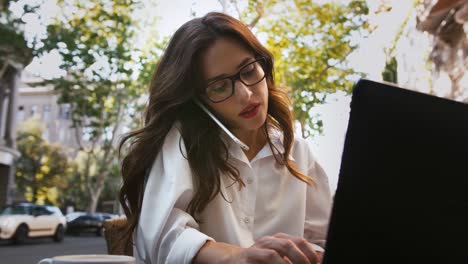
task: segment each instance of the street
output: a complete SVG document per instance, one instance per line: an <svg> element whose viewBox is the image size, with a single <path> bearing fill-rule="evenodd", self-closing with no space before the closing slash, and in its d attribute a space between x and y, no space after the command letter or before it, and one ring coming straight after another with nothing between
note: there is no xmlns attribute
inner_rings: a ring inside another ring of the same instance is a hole
<svg viewBox="0 0 468 264"><path fill-rule="evenodd" d="M79 236L66 236L63 242L59 243L53 242L53 240L49 238L45 238L29 239L24 245L15 245L7 241L0 241L0 263L5 264L35 264L40 260L44 258L69 254L106 254L107 252L106 245L104 237L97 237L93 234L83 234Z"/></svg>

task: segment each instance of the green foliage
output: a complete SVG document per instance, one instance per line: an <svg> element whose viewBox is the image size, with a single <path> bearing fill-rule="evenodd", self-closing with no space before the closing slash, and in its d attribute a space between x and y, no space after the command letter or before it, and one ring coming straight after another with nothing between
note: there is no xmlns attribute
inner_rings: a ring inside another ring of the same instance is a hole
<svg viewBox="0 0 468 264"><path fill-rule="evenodd" d="M48 26L48 38L44 42L43 52L56 49L63 58L61 68L67 72L67 76L49 81L59 93L59 103L69 103L72 108L72 120L75 127L82 128L86 138L90 141L97 141L104 140L105 148L111 143L110 132L115 124L120 121L124 110L129 110L129 106L134 106L134 101L144 93L149 77L157 58L157 51L160 46L154 45L152 49L144 50L135 46L136 21L132 17L132 13L139 5L129 0L111 1L81 1L77 0L70 6L70 1L61 4L63 14L58 23ZM74 12L65 12L69 9Z"/></svg>
<svg viewBox="0 0 468 264"><path fill-rule="evenodd" d="M78 173L77 168L77 162L73 161L69 163L69 173L64 176L63 179L66 184L66 188L61 190L60 196L58 198L58 204L63 207L72 205L76 210L80 211L84 211L88 206L89 199L89 195L86 188L86 183L84 175Z"/></svg>
<svg viewBox="0 0 468 264"><path fill-rule="evenodd" d="M259 0L249 1L249 5L241 14L241 20L248 24L252 25L252 20L259 16L264 16L255 26L258 36L266 35L266 46L274 54L276 66L276 80L281 86L289 88L289 92L293 102L295 117L301 123L304 136L309 136L312 132L321 130L321 121L309 113L309 109L317 104L323 103L327 94L341 90L349 93L353 83L361 74L349 67L346 62L346 57L357 48L357 38L370 32L369 26L367 22L367 15L369 11L365 1L359 0L348 1L344 3L339 1L328 1L323 3L307 0L290 0L286 1Z"/></svg>
<svg viewBox="0 0 468 264"><path fill-rule="evenodd" d="M10 3L14 1L5 0L0 2L0 70L4 65L11 64L15 65L20 64L24 66L30 63L33 57L33 50L29 47L23 31L24 23L21 19L23 15L34 13L40 5L25 5L23 8L23 13L21 16L17 17L12 14L9 9Z"/></svg>
<svg viewBox="0 0 468 264"><path fill-rule="evenodd" d="M29 200L33 202L42 203L49 202L47 203L58 204L58 189L64 189L67 185L65 179L66 175L70 174L68 158L60 145L50 144L42 138L43 128L39 123L39 119L35 118L25 121L19 128L17 139L17 147L22 156L17 160L16 182L18 190Z"/></svg>
<svg viewBox="0 0 468 264"><path fill-rule="evenodd" d="M134 92L131 88L132 63L131 44L130 40L134 32L130 29L131 19L131 9L127 7L132 1L118 1L113 3L105 1L91 4L87 1L76 1L76 6L69 7L63 2L62 7L64 16L59 23L48 26L48 38L44 42L43 50L50 50L57 49L64 59L61 68L67 71L68 75L62 78L56 79L50 81L59 92L59 103L67 103L71 104L73 125L78 128L84 128L87 137L92 141L100 140L104 133L119 117L123 105L131 99ZM72 8L76 11L67 15L66 8ZM109 138L105 138L105 144L108 144Z"/></svg>
<svg viewBox="0 0 468 264"><path fill-rule="evenodd" d="M117 137L125 122L130 120L141 110L137 100L144 95L152 72L164 43L157 43L157 35L151 36L144 44L136 37L139 30L148 25L136 20L134 12L143 7L140 3L130 0L109 1L105 0L95 1L76 0L72 1L58 1L61 10L56 22L47 27L48 38L44 42L38 53L45 53L56 49L63 59L60 68L67 72L66 76L45 81L40 84L52 84L59 95L58 103L70 104L73 127L78 131L77 137L84 160L78 162L76 172L84 182L90 201L89 211L94 211L96 205L112 166L118 162L116 153Z"/></svg>
<svg viewBox="0 0 468 264"><path fill-rule="evenodd" d="M118 195L121 184L120 164L113 164L109 169L108 177L106 179L106 183L104 187L103 191L100 197L101 202L102 201L114 201L118 200Z"/></svg>
<svg viewBox="0 0 468 264"><path fill-rule="evenodd" d="M393 55L386 63L384 69L382 73L382 78L384 81L391 82L396 84L398 83L397 70L398 66L396 58Z"/></svg>

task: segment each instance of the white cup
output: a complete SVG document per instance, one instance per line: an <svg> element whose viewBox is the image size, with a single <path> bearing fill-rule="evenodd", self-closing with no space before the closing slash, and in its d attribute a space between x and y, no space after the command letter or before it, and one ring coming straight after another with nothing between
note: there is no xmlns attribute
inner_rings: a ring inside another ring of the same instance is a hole
<svg viewBox="0 0 468 264"><path fill-rule="evenodd" d="M132 257L123 255L111 255L99 254L95 255L91 254L85 255L72 255L56 256L52 258L48 258L40 260L37 264L88 264L92 263L105 264L134 264L136 260Z"/></svg>

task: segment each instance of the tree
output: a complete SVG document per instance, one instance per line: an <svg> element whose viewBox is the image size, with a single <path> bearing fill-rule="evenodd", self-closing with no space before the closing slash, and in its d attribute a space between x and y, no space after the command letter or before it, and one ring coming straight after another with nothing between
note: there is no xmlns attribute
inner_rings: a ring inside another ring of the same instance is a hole
<svg viewBox="0 0 468 264"><path fill-rule="evenodd" d="M25 121L19 128L17 139L17 145L21 155L17 162L16 181L18 190L29 200L36 203L41 203L48 202L54 204L58 204L58 190L66 188L66 175L70 173L68 159L64 151L60 145L50 144L42 138L44 127L40 125L38 118L32 118Z"/></svg>
<svg viewBox="0 0 468 264"><path fill-rule="evenodd" d="M77 163L74 159L73 161L69 161L69 173L66 174L63 179L66 184L66 191L62 191L60 195L57 200L59 205L63 207L69 206L73 206L74 210L78 210L83 211L88 207L89 202L85 179L83 175L78 172L78 167Z"/></svg>
<svg viewBox="0 0 468 264"><path fill-rule="evenodd" d="M122 131L123 122L126 117L136 112L137 99L143 95L151 71L158 54L157 35L145 43L135 38L139 23L133 17L133 12L142 6L135 1L130 0L108 1L92 1L77 0L59 2L61 11L56 23L48 26L48 38L44 40L44 45L40 52L57 50L63 59L61 68L67 72L66 76L46 81L41 84L52 84L59 93L59 103L68 103L71 107L72 122L76 132L76 139L84 156L84 166L78 172L84 177L86 184L86 189L90 199L88 209L92 214L95 210L100 196L104 187L109 170L117 161L116 143L118 134Z"/></svg>
<svg viewBox="0 0 468 264"><path fill-rule="evenodd" d="M121 185L121 181L120 164L116 164L110 168L107 180L101 196L100 198L101 202L106 202L113 201L112 208L109 208L110 204L106 207L103 206L102 209L103 211L108 210L107 212L111 211L113 213L119 213L119 211L117 207L120 203L117 195L119 191ZM103 203L100 204L103 205Z"/></svg>
<svg viewBox="0 0 468 264"><path fill-rule="evenodd" d="M303 136L307 137L313 132L321 129L321 121L313 117L309 111L314 105L324 102L326 95L340 90L350 92L353 82L362 75L346 65L346 58L358 47L357 38L368 35L370 30L367 20L368 8L365 1L359 0L347 1L347 5L337 1L321 3L308 0L291 0L287 1L265 0L249 1L248 6L241 11L236 0L231 0L231 4L235 6L241 20L252 27L257 31L258 36L266 36L266 47L274 54L276 65L276 80L282 86L290 88L289 93L293 101L293 109L296 119L300 122Z"/></svg>
<svg viewBox="0 0 468 264"><path fill-rule="evenodd" d="M30 63L33 57L33 51L29 46L23 31L24 23L21 18L26 14L34 13L38 6L25 5L23 8L23 14L18 17L13 15L9 9L11 0L2 0L0 3L0 81L7 72L7 67L11 65L23 67Z"/></svg>

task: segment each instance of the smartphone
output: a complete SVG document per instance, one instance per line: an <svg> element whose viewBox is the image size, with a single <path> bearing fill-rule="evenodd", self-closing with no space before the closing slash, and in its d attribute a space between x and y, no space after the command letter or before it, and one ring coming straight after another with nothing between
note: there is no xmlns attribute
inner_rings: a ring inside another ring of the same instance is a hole
<svg viewBox="0 0 468 264"><path fill-rule="evenodd" d="M211 118L215 121L227 135L243 149L247 151L249 150L249 147L239 139L233 134L223 125L221 121L220 121L203 105L199 100L195 99L194 98L194 102Z"/></svg>

